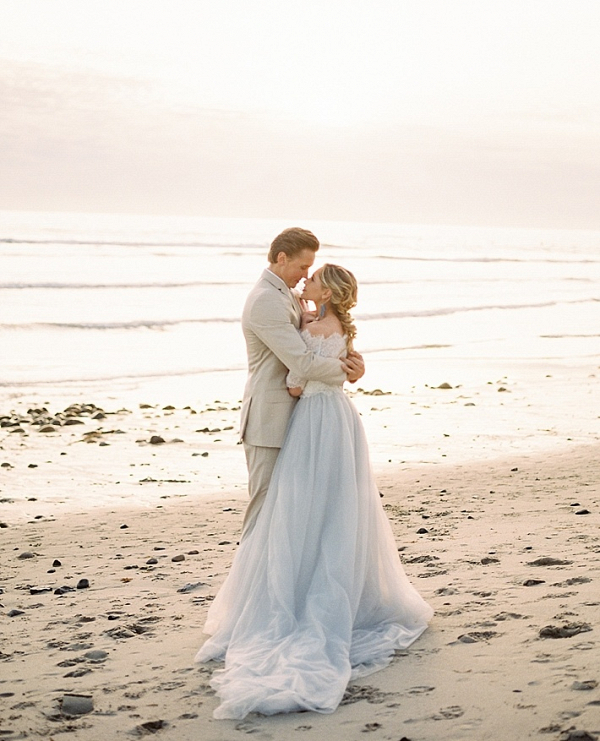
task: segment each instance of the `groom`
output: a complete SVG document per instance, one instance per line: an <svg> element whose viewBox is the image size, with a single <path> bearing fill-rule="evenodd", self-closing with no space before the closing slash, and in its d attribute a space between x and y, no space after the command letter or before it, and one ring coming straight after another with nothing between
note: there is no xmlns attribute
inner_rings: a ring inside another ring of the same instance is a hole
<svg viewBox="0 0 600 741"><path fill-rule="evenodd" d="M244 393L241 414L241 434L248 468L250 501L244 518L242 538L250 532L265 498L271 476L296 399L288 394L286 384L288 370L305 380L318 380L330 383L355 382L364 375L364 363L361 355L353 352L343 359L321 357L309 351L298 333L303 309L298 294L293 290L301 279L306 279L320 243L311 232L300 228L288 228L273 240L268 256L269 266L249 294L242 315L242 325L248 354L248 377Z"/></svg>

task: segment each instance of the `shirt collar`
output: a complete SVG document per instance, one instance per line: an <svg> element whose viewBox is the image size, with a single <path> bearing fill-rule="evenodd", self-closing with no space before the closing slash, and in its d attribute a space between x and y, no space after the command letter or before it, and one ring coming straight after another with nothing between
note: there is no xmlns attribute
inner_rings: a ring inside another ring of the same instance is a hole
<svg viewBox="0 0 600 741"><path fill-rule="evenodd" d="M267 267L264 272L268 274L268 278L272 276L275 280L275 282L271 281L273 284L281 290L291 293L291 290L283 280Z"/></svg>

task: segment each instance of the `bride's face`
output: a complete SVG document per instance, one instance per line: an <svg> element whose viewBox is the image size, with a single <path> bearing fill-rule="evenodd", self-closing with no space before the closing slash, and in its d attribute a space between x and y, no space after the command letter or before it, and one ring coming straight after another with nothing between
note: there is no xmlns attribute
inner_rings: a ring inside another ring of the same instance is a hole
<svg viewBox="0 0 600 741"><path fill-rule="evenodd" d="M315 303L322 303L324 299L326 291L323 286L320 280L320 275L321 269L317 269L305 282L301 298L305 300L309 300Z"/></svg>

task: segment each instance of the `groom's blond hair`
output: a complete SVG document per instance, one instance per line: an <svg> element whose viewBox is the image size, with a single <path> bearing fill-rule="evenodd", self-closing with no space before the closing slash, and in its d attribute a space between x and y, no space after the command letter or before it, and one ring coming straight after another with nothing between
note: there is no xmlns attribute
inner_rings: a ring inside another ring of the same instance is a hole
<svg viewBox="0 0 600 741"><path fill-rule="evenodd" d="M314 252L318 251L320 244L315 235L311 232L305 229L297 227L293 227L284 230L275 238L271 244L268 255L268 259L271 264L276 264L279 252L285 253L288 258L293 258L300 254L303 250L308 249Z"/></svg>

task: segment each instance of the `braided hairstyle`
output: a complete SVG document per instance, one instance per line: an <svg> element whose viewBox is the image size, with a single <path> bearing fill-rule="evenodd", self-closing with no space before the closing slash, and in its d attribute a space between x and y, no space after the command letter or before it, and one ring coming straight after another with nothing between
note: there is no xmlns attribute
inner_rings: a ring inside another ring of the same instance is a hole
<svg viewBox="0 0 600 741"><path fill-rule="evenodd" d="M323 286L331 291L331 306L342 326L343 331L346 337L347 346L349 351L353 349L353 341L356 335L356 328L349 312L357 304L357 282L353 274L346 269L338 265L326 263L322 267L319 277Z"/></svg>

